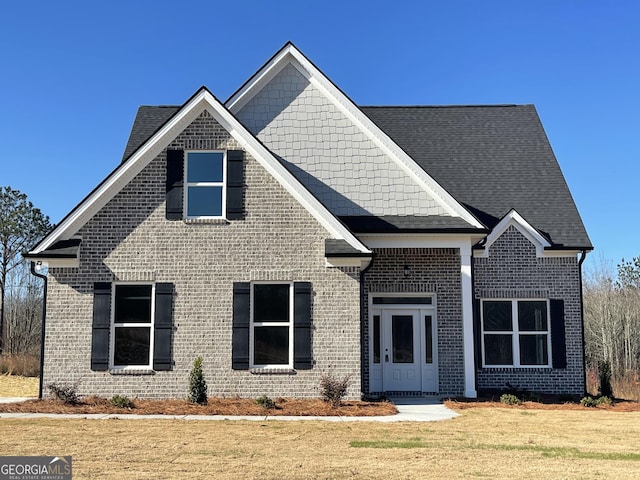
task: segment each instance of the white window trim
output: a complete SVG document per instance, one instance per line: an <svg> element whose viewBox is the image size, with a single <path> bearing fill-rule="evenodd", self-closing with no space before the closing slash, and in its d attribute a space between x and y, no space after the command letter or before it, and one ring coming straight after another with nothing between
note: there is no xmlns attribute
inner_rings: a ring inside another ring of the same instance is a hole
<svg viewBox="0 0 640 480"><path fill-rule="evenodd" d="M207 219L226 219L227 185L227 150L185 150L184 175L183 201L184 209L184 218L188 220ZM223 153L222 166L222 182L187 182L188 176L189 154L192 153ZM188 216L188 193L189 187L222 187L221 215L217 216L213 215L197 216Z"/></svg>
<svg viewBox="0 0 640 480"><path fill-rule="evenodd" d="M257 281L251 282L250 297L250 320L249 343L249 355L250 369L293 369L294 359L294 286L293 282L283 281ZM289 323L289 350L288 354L289 360L289 364L255 364L254 359L254 342L255 338L254 331L254 327L279 326L283 326ZM289 286L289 322L254 322L254 308L255 304L254 297L254 286L259 284L266 285L274 285L276 284Z"/></svg>
<svg viewBox="0 0 640 480"><path fill-rule="evenodd" d="M482 361L483 368L519 368L523 369L544 368L552 368L551 335L551 327L550 304L549 299L541 298L487 298L481 300L480 312L481 318ZM534 301L545 302L547 307L547 329L544 331L519 331L518 304L521 300L530 302ZM512 310L512 322L513 330L509 331L493 331L485 332L484 325L484 310L483 305L485 301L492 302L500 301L511 302ZM521 335L540 335L545 333L547 337L547 364L523 365L520 362L520 348L519 339ZM486 364L485 345L485 333L488 335L511 335L512 341L513 364L500 365L492 364Z"/></svg>
<svg viewBox="0 0 640 480"><path fill-rule="evenodd" d="M120 282L112 282L110 324L109 359L109 370L148 370L153 368L154 337L155 303L155 284L147 282L129 282L124 281ZM151 285L151 303L150 320L149 324L131 323L115 323L115 316L116 287L119 286L140 285ZM150 338L149 361L147 365L115 365L114 361L115 349L115 332L116 328L125 327L138 327L143 328L148 325L150 329Z"/></svg>

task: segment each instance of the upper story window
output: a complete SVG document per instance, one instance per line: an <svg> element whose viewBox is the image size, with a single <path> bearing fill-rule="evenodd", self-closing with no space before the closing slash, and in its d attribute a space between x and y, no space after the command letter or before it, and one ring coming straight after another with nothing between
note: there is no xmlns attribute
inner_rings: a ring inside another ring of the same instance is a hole
<svg viewBox="0 0 640 480"><path fill-rule="evenodd" d="M226 163L225 152L219 151L193 151L186 152L185 173L186 182L185 194L186 218L221 218L225 216L226 202L225 180L226 176Z"/></svg>
<svg viewBox="0 0 640 480"><path fill-rule="evenodd" d="M509 366L518 367L541 366L551 366L550 347L549 302L545 300L483 300L482 305L483 356L484 366L489 367Z"/></svg>

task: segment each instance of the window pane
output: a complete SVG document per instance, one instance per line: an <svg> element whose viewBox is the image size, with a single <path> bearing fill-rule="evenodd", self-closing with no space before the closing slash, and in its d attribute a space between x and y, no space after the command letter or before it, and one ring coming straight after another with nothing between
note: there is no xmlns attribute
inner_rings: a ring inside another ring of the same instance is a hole
<svg viewBox="0 0 640 480"><path fill-rule="evenodd" d="M222 216L222 186L192 187L188 187L187 210L187 216L191 217L210 216Z"/></svg>
<svg viewBox="0 0 640 480"><path fill-rule="evenodd" d="M280 364L287 365L289 362L289 327L285 326L281 327L254 327L254 364L259 365L276 365Z"/></svg>
<svg viewBox="0 0 640 480"><path fill-rule="evenodd" d="M188 152L187 178L187 182L223 182L223 152Z"/></svg>
<svg viewBox="0 0 640 480"><path fill-rule="evenodd" d="M485 365L513 365L513 354L512 335L505 335L490 334L484 335L485 357Z"/></svg>
<svg viewBox="0 0 640 480"><path fill-rule="evenodd" d="M290 288L290 284L254 284L254 322L267 322L271 321L288 322L290 318L290 301L289 303Z"/></svg>
<svg viewBox="0 0 640 480"><path fill-rule="evenodd" d="M376 314L373 318L373 363L380 363L380 316Z"/></svg>
<svg viewBox="0 0 640 480"><path fill-rule="evenodd" d="M414 354L413 349L413 316L409 315L392 315L392 355L394 363L413 363Z"/></svg>
<svg viewBox="0 0 640 480"><path fill-rule="evenodd" d="M149 365L150 361L150 327L117 327L115 331L114 356L114 365L120 366L133 365Z"/></svg>
<svg viewBox="0 0 640 480"><path fill-rule="evenodd" d="M433 339L432 322L432 318L429 314L429 316L425 316L425 353L426 351L425 360L426 364L433 364Z"/></svg>
<svg viewBox="0 0 640 480"><path fill-rule="evenodd" d="M536 335L521 335L519 340L520 344L520 361L521 365L548 365L547 339L547 335L534 334Z"/></svg>
<svg viewBox="0 0 640 480"><path fill-rule="evenodd" d="M484 331L513 331L512 316L512 301L483 301L483 311Z"/></svg>
<svg viewBox="0 0 640 480"><path fill-rule="evenodd" d="M116 285L115 290L115 310L114 319L115 323L150 323L151 319L151 297L152 285Z"/></svg>
<svg viewBox="0 0 640 480"><path fill-rule="evenodd" d="M547 305L546 301L518 301L518 313L519 331L547 331Z"/></svg>

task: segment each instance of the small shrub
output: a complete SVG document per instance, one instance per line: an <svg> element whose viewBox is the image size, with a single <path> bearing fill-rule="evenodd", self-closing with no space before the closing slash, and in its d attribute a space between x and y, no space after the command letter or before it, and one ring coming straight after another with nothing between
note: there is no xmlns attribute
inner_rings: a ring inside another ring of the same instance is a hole
<svg viewBox="0 0 640 480"><path fill-rule="evenodd" d="M267 409L275 409L276 405L274 401L269 397L265 395L262 395L255 400L255 403L260 406Z"/></svg>
<svg viewBox="0 0 640 480"><path fill-rule="evenodd" d="M207 385L202 370L202 356L198 356L194 361L193 367L190 373L189 380L189 393L188 398L189 402L203 405L207 404Z"/></svg>
<svg viewBox="0 0 640 480"><path fill-rule="evenodd" d="M607 396L601 396L603 397L599 397L596 401L596 405L605 405L610 406L614 403L611 397Z"/></svg>
<svg viewBox="0 0 640 480"><path fill-rule="evenodd" d="M351 382L351 375L347 375L341 378L340 378L330 372L326 374L323 373L320 380L321 394L322 400L329 403L334 407L340 406L343 397L344 397Z"/></svg>
<svg viewBox="0 0 640 480"><path fill-rule="evenodd" d="M500 398L500 402L506 405L520 405L521 403L520 399L516 396L512 394L504 393L506 394L502 394Z"/></svg>
<svg viewBox="0 0 640 480"><path fill-rule="evenodd" d="M68 405L76 405L80 403L80 400L77 391L78 384L59 384L54 382L47 385L50 393L54 398Z"/></svg>
<svg viewBox="0 0 640 480"><path fill-rule="evenodd" d="M111 399L110 401L112 406L116 407L117 408L128 409L132 409L133 407L133 403L128 397L119 395L114 395Z"/></svg>
<svg viewBox="0 0 640 480"><path fill-rule="evenodd" d="M590 396L585 396L587 397L583 397L580 401L580 405L584 407L595 407L597 406L597 402Z"/></svg>
<svg viewBox="0 0 640 480"><path fill-rule="evenodd" d="M611 381L611 367L609 361L604 361L598 363L599 389L599 396L604 397L613 397L613 391Z"/></svg>

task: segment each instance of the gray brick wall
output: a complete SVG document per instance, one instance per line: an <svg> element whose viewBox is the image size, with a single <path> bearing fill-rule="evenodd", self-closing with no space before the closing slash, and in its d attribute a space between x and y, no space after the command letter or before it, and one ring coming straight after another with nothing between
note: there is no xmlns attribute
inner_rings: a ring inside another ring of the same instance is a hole
<svg viewBox="0 0 640 480"><path fill-rule="evenodd" d="M362 329L365 337L363 359L365 384L364 391L369 392L368 376L369 360L369 326L368 298L371 293L390 292L413 292L436 293L436 316L438 336L439 390L440 395L462 395L464 391L462 311L461 294L460 257L458 249L383 248L374 250L376 254L373 266L366 272L363 293L365 299L362 320ZM404 272L404 265L410 266L410 273L406 278Z"/></svg>
<svg viewBox="0 0 640 480"><path fill-rule="evenodd" d="M563 393L581 395L584 389L581 302L581 293L579 287L579 265L576 257L537 258L535 248L515 227L511 226L490 248L488 258L474 258L474 295L476 299L506 298L519 299L533 298L556 299L564 299L567 360L567 369L539 368L480 368L477 373L477 386L478 390L489 389L506 389L506 383L533 391L559 394Z"/></svg>
<svg viewBox="0 0 640 480"><path fill-rule="evenodd" d="M347 395L352 399L360 396L360 351L359 270L325 267L324 244L327 233L248 153L245 159L245 220L229 222L189 223L165 220L165 154L164 150L81 229L82 240L79 269L50 269L44 375L44 382L79 382L79 393L109 397L115 394L144 398L173 398L186 396L189 372L196 355L204 356L203 368L211 396L229 396L256 397L262 395L308 397L318 396L320 374L331 370L338 375L352 374L353 383ZM172 370L139 375L118 375L90 370L93 285L97 281L144 281L175 283L173 353L174 366ZM315 368L288 374L259 375L231 369L232 282L260 280L309 281L313 284L312 348ZM240 149L239 145L206 111L169 145L187 149Z"/></svg>

